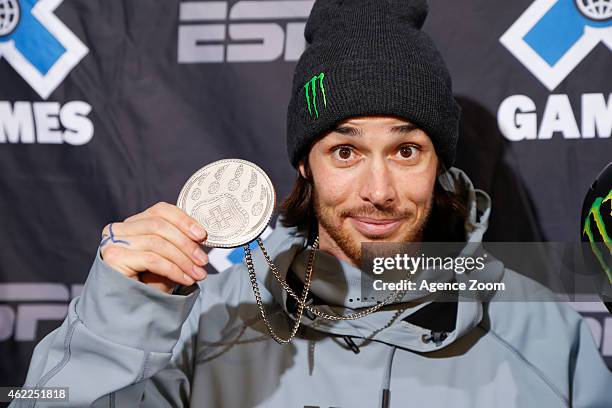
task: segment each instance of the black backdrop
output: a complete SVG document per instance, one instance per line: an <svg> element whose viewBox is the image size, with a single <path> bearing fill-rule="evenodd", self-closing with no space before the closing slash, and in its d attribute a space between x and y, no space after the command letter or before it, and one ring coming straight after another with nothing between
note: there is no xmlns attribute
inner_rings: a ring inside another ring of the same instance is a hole
<svg viewBox="0 0 612 408"><path fill-rule="evenodd" d="M304 46L302 32L312 1L180 1L174 0L4 0L20 9L20 17L0 16L0 385L22 384L34 345L63 319L68 301L77 294L87 275L98 244L101 228L110 221L120 220L161 200L175 202L181 186L196 169L219 158L236 157L253 161L268 172L281 198L286 195L296 174L288 163L285 147L285 118L293 67ZM612 21L592 11L580 11L573 0L455 1L432 0L425 30L436 40L454 78L454 91L464 111L457 166L467 171L477 186L490 193L493 200L491 225L485 239L503 241L579 241L579 211L588 184L612 157L612 54ZM596 303L574 303L587 318L597 341L612 368L612 318ZM212 250L210 268L220 270L240 259L240 251Z"/></svg>

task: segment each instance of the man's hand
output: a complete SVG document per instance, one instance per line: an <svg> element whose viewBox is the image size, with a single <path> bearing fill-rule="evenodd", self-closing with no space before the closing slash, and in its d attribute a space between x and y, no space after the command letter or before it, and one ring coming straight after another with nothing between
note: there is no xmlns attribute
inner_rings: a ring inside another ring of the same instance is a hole
<svg viewBox="0 0 612 408"><path fill-rule="evenodd" d="M171 293L176 284L191 285L197 280L202 280L207 276L203 266L208 263L208 256L200 247L199 243L207 238L207 232L196 221L174 205L160 202L141 213L131 216L123 221L107 225L103 230L100 248L102 257L106 263L129 278L138 280L167 293Z"/></svg>

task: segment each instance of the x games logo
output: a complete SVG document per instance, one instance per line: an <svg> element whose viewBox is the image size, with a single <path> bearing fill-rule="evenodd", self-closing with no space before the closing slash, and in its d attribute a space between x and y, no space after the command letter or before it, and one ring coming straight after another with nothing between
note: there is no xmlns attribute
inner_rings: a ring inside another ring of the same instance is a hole
<svg viewBox="0 0 612 408"><path fill-rule="evenodd" d="M0 5L0 58L4 58L43 99L47 99L68 74L81 60L88 52L88 48L52 13L63 0L31 0L27 1L9 0L1 0Z"/></svg>
<svg viewBox="0 0 612 408"><path fill-rule="evenodd" d="M601 42L612 50L612 0L536 0L501 37L500 41L535 77L551 91L558 86L581 61Z"/></svg>

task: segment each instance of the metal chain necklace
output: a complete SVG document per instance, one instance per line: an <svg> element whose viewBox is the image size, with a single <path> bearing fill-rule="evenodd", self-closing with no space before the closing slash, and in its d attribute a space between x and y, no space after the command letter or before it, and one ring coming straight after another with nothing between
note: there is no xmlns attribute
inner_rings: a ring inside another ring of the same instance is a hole
<svg viewBox="0 0 612 408"><path fill-rule="evenodd" d="M264 248L261 239L257 238L257 242L277 280L288 294L298 301L296 319L288 339L283 339L275 333L265 312L255 273L251 254L248 243L263 233L271 218L275 207L276 195L273 184L265 172L255 164L241 159L223 159L204 166L191 176L182 188L177 201L177 206L198 221L208 232L207 238L202 244L210 247L231 248L243 246L250 280L261 316L269 332L276 341L282 344L290 342L297 332L305 308L317 316L327 320L353 320L370 314L398 298L399 292L394 293L382 302L361 312L346 316L333 316L322 312L310 305L306 305L311 285L315 254L319 244L319 237L314 242L309 256L304 286L301 297L297 295L280 275ZM255 218L242 216L248 211L242 206L250 206L250 212ZM230 206L221 210L221 204L230 202Z"/></svg>
<svg viewBox="0 0 612 408"><path fill-rule="evenodd" d="M350 320L355 320L366 316L379 310L380 308L393 302L398 298L401 293L402 297L405 291L401 290L397 290L389 295L386 299L381 302L362 311L354 313L349 315L343 316L332 315L322 312L314 306L306 304L304 307L317 316L327 320L337 321ZM257 242L269 266L277 280L287 292L291 296L299 303L300 299L282 277L268 255L260 239L258 237Z"/></svg>
<svg viewBox="0 0 612 408"><path fill-rule="evenodd" d="M312 248L309 254L305 282L301 298L298 298L298 305L295 322L288 338L284 339L277 335L270 322L265 312L254 269L251 253L248 244L243 246L245 253L245 260L249 273L249 277L261 316L271 336L280 344L288 344L295 336L299 327L301 319L310 287L314 262L315 254L319 244L318 236L313 244ZM257 241L262 248L261 240L257 237Z"/></svg>
<svg viewBox="0 0 612 408"><path fill-rule="evenodd" d="M319 238L317 237L314 242L309 255L303 291L300 298L287 283L280 274L267 253L260 238L256 240L268 265L272 271L276 279L287 293L295 299L298 307L296 315L296 319L289 339L281 339L274 331L265 314L254 270L250 248L247 244L243 247L246 255L245 259L248 270L251 283L262 318L270 333L277 342L284 344L290 342L297 332L304 308L324 320L338 321L355 320L366 316L393 302L405 294L405 290L398 290L389 295L386 299L381 302L362 311L345 316L331 315L323 312L314 306L306 304L307 296L311 285L314 262L314 256L319 244Z"/></svg>

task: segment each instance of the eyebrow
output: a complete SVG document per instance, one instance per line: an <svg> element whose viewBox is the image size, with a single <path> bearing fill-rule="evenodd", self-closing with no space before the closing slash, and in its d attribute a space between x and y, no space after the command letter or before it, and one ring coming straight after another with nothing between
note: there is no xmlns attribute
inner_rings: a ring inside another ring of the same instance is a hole
<svg viewBox="0 0 612 408"><path fill-rule="evenodd" d="M345 126L339 126L334 129L334 132L349 136L361 136L362 132L360 128L357 128Z"/></svg>
<svg viewBox="0 0 612 408"><path fill-rule="evenodd" d="M393 127L391 130L392 133L408 134L420 128L414 124L405 124L407 125L402 125Z"/></svg>

